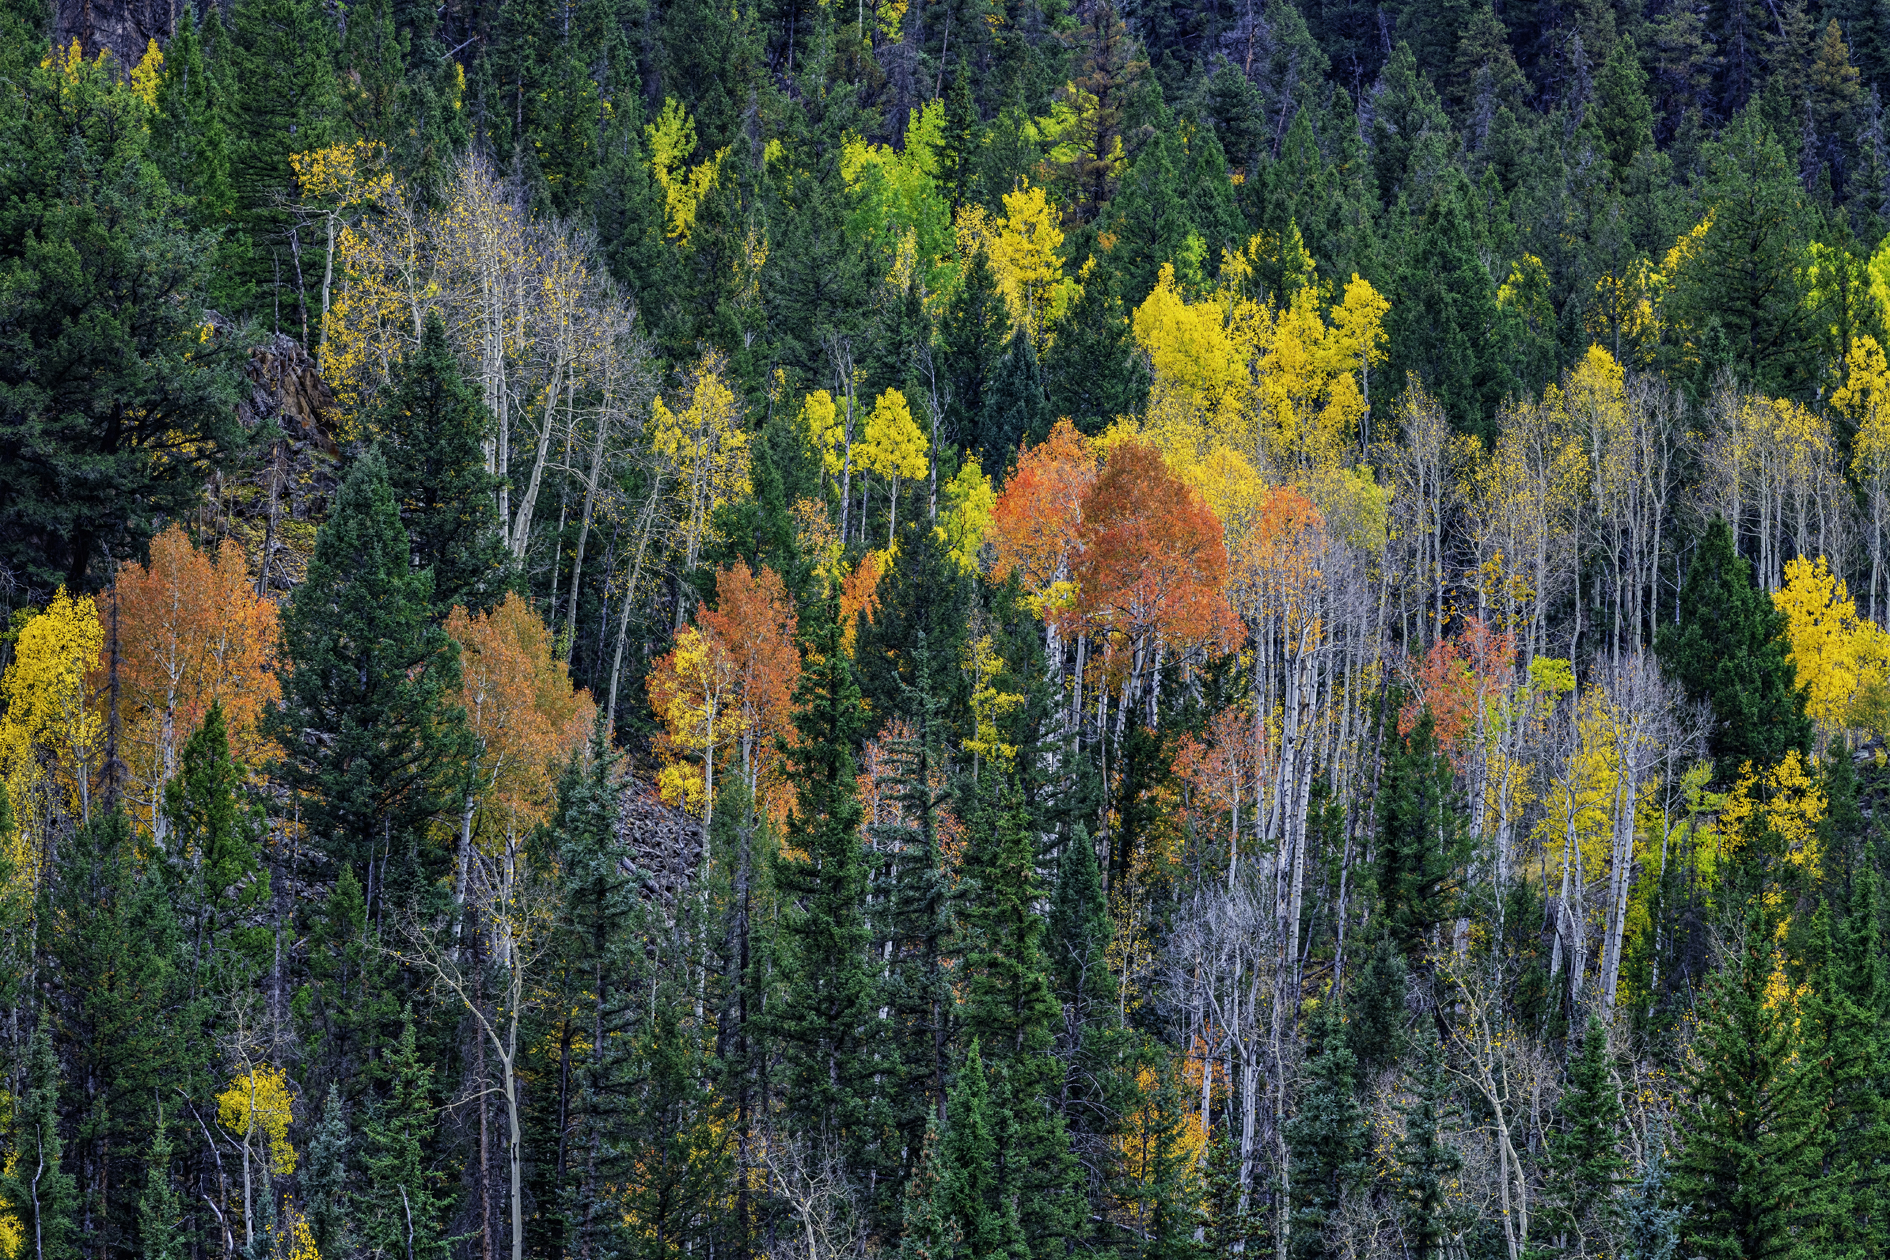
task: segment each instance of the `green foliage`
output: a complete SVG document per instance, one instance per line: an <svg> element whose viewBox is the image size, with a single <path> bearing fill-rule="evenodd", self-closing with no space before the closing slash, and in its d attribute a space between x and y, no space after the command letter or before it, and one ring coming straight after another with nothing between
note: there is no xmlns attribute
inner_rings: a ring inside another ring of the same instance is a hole
<svg viewBox="0 0 1890 1260"><path fill-rule="evenodd" d="M1687 1073L1692 1105L1681 1116L1684 1141L1674 1166L1674 1192L1693 1208L1680 1227L1685 1253L1717 1258L1799 1255L1802 1202L1818 1173L1818 1116L1810 1065L1794 1053L1791 1010L1772 1001L1768 990L1776 963L1776 951L1765 930L1763 916L1755 906L1704 987L1698 1032Z"/></svg>
<svg viewBox="0 0 1890 1260"><path fill-rule="evenodd" d="M214 238L185 226L189 207L170 186L149 153L145 102L95 60L65 71L55 65L21 66L0 97L0 134L11 157L0 176L0 280L7 292L8 315L0 332L0 562L38 603L62 583L75 592L97 585L99 561L136 555L163 519L179 516L194 502L212 466L242 450L247 438L234 420L233 331L211 337L205 327Z"/></svg>
<svg viewBox="0 0 1890 1260"><path fill-rule="evenodd" d="M1755 583L1751 564L1736 552L1730 527L1718 518L1708 528L1690 564L1680 596L1678 624L1663 625L1655 643L1665 672L1683 687L1689 699L1708 701L1715 719L1709 743L1716 762L1716 778L1730 784L1746 761L1758 768L1775 764L1791 749L1808 754L1811 734L1804 692L1797 687L1785 634L1785 616Z"/></svg>
<svg viewBox="0 0 1890 1260"><path fill-rule="evenodd" d="M497 604L513 581L511 558L502 544L494 497L498 479L485 471L483 446L494 424L488 410L462 377L438 312L429 312L419 347L398 364L367 422L386 461L388 482L406 531L414 570L431 570L434 616L442 619L456 604L477 615Z"/></svg>
<svg viewBox="0 0 1890 1260"><path fill-rule="evenodd" d="M30 1038L28 1058L20 1074L24 1087L12 1104L7 1136L8 1162L0 1174L0 1191L20 1229L23 1250L35 1260L70 1260L80 1254L74 1245L80 1202L75 1179L67 1168L58 1107L61 1085L60 1070L47 1028L42 1024Z"/></svg>
<svg viewBox="0 0 1890 1260"><path fill-rule="evenodd" d="M1379 801L1378 892L1389 937L1408 960L1421 963L1439 925L1453 917L1464 863L1470 850L1451 765L1438 749L1434 719L1426 708L1412 729L1387 752Z"/></svg>
<svg viewBox="0 0 1890 1260"><path fill-rule="evenodd" d="M443 1255L448 1244L442 1221L444 1203L439 1180L426 1164L437 1121L433 1101L433 1068L419 1058L411 1005L403 1016L400 1036L379 1068L388 1085L384 1099L370 1109L361 1130L361 1190L355 1197L354 1223L364 1245L380 1255L420 1258Z"/></svg>
<svg viewBox="0 0 1890 1260"><path fill-rule="evenodd" d="M1625 1117L1614 1079L1605 1025L1592 1013L1582 1033L1580 1049L1570 1060L1559 1105L1559 1125L1550 1129L1545 1162L1549 1171L1544 1232L1557 1239L1563 1252L1577 1246L1576 1240L1612 1236L1616 1226L1616 1189L1624 1179L1625 1164L1618 1150L1618 1134Z"/></svg>
<svg viewBox="0 0 1890 1260"><path fill-rule="evenodd" d="M460 684L457 650L432 620L432 576L410 569L411 551L380 455L371 453L356 461L339 493L332 515L319 532L305 581L283 614L283 641L292 668L283 682L283 704L267 721L284 752L278 774L301 799L302 818L333 860L361 871L372 898L379 901L393 887L404 900L441 867L444 856L427 836L428 821L444 807L449 775L468 755L462 716L449 699Z"/></svg>

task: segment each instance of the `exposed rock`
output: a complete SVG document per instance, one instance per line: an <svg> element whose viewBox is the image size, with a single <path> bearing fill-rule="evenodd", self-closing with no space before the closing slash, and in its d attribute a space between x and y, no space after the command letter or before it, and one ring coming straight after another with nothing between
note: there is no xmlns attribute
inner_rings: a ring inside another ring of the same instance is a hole
<svg viewBox="0 0 1890 1260"><path fill-rule="evenodd" d="M279 332L251 349L243 370L250 389L237 406L237 420L250 432L270 424L278 436L259 445L242 461L218 474L206 490L200 523L211 534L233 538L243 547L253 570L263 574L263 589L282 595L303 579L316 532L338 487L341 449L337 439L335 398L318 373L315 361L298 341Z"/></svg>
<svg viewBox="0 0 1890 1260"><path fill-rule="evenodd" d="M102 48L110 50L124 72L140 63L152 38L167 47L183 9L172 0L57 0L53 33L60 48L68 47L76 37L89 59Z"/></svg>
<svg viewBox="0 0 1890 1260"><path fill-rule="evenodd" d="M617 837L627 856L623 859L625 871L641 878L645 894L671 910L693 877L704 852L704 834L701 824L687 814L665 804L649 784L632 780L623 785Z"/></svg>

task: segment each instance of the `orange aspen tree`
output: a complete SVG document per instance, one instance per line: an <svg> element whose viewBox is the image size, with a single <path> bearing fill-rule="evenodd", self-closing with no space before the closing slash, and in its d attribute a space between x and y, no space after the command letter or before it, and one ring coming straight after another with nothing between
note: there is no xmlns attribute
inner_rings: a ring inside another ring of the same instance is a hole
<svg viewBox="0 0 1890 1260"><path fill-rule="evenodd" d="M120 755L126 767L126 795L156 843L164 843L166 827L162 806L165 785L175 771L177 753L214 703L222 704L232 756L253 766L267 758L268 743L259 730L260 718L280 693L274 670L278 645L276 604L256 595L240 546L227 538L212 551L198 549L175 524L152 540L148 564L127 563L120 568L114 588L98 597L99 615L106 625L116 615L120 717ZM94 686L106 686L109 662L102 659L94 672Z"/></svg>

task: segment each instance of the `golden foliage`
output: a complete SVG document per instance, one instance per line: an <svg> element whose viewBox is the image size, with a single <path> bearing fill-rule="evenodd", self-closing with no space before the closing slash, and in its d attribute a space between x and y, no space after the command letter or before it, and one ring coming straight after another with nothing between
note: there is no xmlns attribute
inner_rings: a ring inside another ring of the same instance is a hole
<svg viewBox="0 0 1890 1260"><path fill-rule="evenodd" d="M292 1112L293 1089L282 1069L272 1065L264 1065L238 1074L225 1091L217 1096L219 1125L238 1136L246 1150L252 1138L265 1140L270 1170L278 1176L294 1173L298 1156L288 1139L288 1130L294 1119Z"/></svg>
<svg viewBox="0 0 1890 1260"><path fill-rule="evenodd" d="M32 858L56 818L82 819L89 814L91 779L102 755L103 717L86 679L97 664L106 636L91 598L70 598L62 586L44 611L31 618L18 633L13 660L0 678L0 696L5 702L4 717L0 717L0 772L16 822L17 877L36 884L37 874Z"/></svg>

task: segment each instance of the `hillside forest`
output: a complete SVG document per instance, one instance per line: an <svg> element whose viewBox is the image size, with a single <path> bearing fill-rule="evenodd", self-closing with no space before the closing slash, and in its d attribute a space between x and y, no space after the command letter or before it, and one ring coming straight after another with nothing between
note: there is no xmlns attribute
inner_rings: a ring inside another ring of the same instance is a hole
<svg viewBox="0 0 1890 1260"><path fill-rule="evenodd" d="M1858 1260L1890 1254L1890 357L1890 9L1863 0L873 0L192 0L0 1L0 1257L4 1260L957 1260L1363 1260Z"/></svg>

